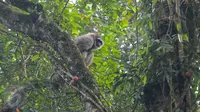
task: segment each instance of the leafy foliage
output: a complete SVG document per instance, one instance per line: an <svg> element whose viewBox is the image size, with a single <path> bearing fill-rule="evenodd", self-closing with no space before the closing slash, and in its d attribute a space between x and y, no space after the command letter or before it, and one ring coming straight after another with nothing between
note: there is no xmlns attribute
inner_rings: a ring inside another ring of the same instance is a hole
<svg viewBox="0 0 200 112"><path fill-rule="evenodd" d="M162 82L162 77L170 77L176 73L174 66L176 59L175 49L174 45L177 39L174 37L166 37L161 39L157 38L156 31L155 30L157 26L154 22L157 18L156 11L151 7L156 7L160 0L155 0L151 1L147 0L119 0L80 0L75 3L69 0L31 0L31 1L42 4L49 21L58 24L63 31L67 32L70 36L74 38L78 35L84 34L88 32L99 32L105 41L104 47L99 51L95 52L94 62L89 69L91 70L97 83L101 93L104 98L104 104L109 107L114 112L143 111L144 107L143 102L143 88L146 84L157 80ZM53 52L51 55L59 55L54 53L52 48L45 43L36 42L26 36L0 25L0 83L1 87L0 92L3 100L4 99L5 91L13 92L9 88L19 87L21 85L34 85L34 82L41 82L38 88L34 88L29 94L28 103L24 109L34 109L40 111L48 110L49 111L60 111L58 112L75 110L81 112L83 108L75 90L68 88L59 92L59 94L54 94L54 92L44 87L46 85L41 81L49 78L52 74L52 64L49 57L49 53L44 50L42 46L47 46ZM183 38L185 55L184 54L183 70L192 72L193 77L192 84L192 98L197 98L193 102L197 102L199 99L200 90L198 89L200 81L199 66L199 39L192 44L187 33L182 33ZM181 25L177 23L176 28L179 32ZM195 29L195 30L199 30L199 23ZM196 33L195 38L199 37ZM198 45L195 47L191 44ZM197 106L193 103L193 107Z"/></svg>

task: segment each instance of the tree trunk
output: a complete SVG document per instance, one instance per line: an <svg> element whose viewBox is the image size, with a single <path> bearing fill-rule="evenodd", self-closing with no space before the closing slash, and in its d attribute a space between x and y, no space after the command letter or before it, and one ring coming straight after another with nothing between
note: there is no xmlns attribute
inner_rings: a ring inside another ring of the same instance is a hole
<svg viewBox="0 0 200 112"><path fill-rule="evenodd" d="M155 78L152 82L146 84L144 88L144 100L145 106L147 111L154 111L156 112L161 111L168 112L172 112L180 110L184 112L190 112L191 108L190 99L191 101L190 85L191 81L190 77L185 77L185 73L191 68L187 65L191 64L185 62L191 62L194 55L197 51L196 45L197 40L197 36L195 36L194 13L194 9L193 7L195 3L194 1L188 1L191 3L183 3L179 0L174 1L169 0L167 1L160 2L155 5L155 9L154 14L155 16L153 20L154 24L155 37L161 42L170 42L174 49L174 53L163 53L163 58L165 55L168 60L172 60L173 64L167 63L168 68L172 68L175 72L171 71L168 71L167 66L165 70L159 68L164 58L158 59L154 59L153 66L154 69L152 73L157 73L157 71L162 71L163 75ZM185 40L187 34L189 42ZM184 53L187 52L187 54Z"/></svg>

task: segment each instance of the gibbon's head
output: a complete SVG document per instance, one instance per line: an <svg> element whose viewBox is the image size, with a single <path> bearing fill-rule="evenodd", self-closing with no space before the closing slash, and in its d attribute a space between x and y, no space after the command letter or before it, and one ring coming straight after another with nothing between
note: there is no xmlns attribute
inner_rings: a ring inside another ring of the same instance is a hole
<svg viewBox="0 0 200 112"><path fill-rule="evenodd" d="M98 34L94 33L88 33L88 35L90 35L94 40L93 50L97 50L101 48L104 44L104 41L103 40Z"/></svg>
<svg viewBox="0 0 200 112"><path fill-rule="evenodd" d="M96 46L100 49L104 44L103 40L101 39L103 38L97 38L96 41Z"/></svg>

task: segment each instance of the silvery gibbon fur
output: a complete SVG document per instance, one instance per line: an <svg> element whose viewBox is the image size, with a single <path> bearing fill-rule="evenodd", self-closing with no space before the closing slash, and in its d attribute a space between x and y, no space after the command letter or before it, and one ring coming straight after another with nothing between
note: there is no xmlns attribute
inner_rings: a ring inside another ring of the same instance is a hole
<svg viewBox="0 0 200 112"><path fill-rule="evenodd" d="M75 43L79 49L82 54L83 58L85 62L86 66L90 66L92 64L93 58L94 56L92 52L99 49L104 45L104 41L102 39L98 34L94 33L89 33L84 35L78 36L79 37L75 38L75 41L74 39Z"/></svg>

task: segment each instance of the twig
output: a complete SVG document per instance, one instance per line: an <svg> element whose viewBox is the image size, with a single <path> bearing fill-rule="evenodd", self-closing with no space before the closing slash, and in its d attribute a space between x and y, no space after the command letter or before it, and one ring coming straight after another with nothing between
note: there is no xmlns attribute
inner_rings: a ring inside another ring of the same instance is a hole
<svg viewBox="0 0 200 112"><path fill-rule="evenodd" d="M62 20L61 19L62 15L67 7L67 6L69 2L69 0L67 0L64 7L61 12L59 16L58 21Z"/></svg>

